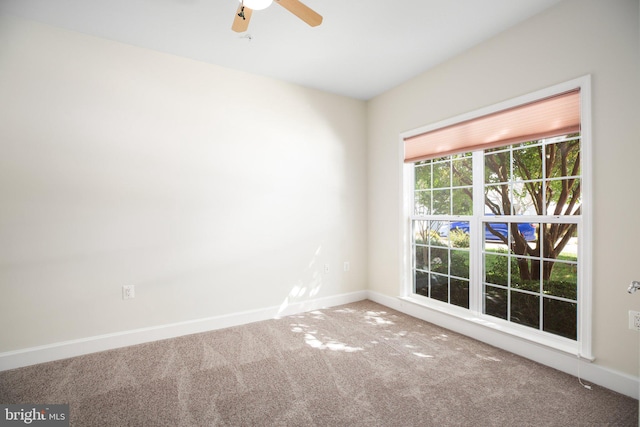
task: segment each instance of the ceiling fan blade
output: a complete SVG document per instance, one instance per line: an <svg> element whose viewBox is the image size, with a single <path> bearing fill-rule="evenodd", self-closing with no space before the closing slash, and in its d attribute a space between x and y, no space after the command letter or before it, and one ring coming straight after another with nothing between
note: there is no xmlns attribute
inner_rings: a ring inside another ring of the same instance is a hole
<svg viewBox="0 0 640 427"><path fill-rule="evenodd" d="M238 8L232 25L232 30L236 32L242 32L247 31L252 13L252 9L249 8L241 4Z"/></svg>
<svg viewBox="0 0 640 427"><path fill-rule="evenodd" d="M309 25L313 27L320 25L322 23L323 17L299 1L297 0L274 0L279 4L292 13L301 19Z"/></svg>

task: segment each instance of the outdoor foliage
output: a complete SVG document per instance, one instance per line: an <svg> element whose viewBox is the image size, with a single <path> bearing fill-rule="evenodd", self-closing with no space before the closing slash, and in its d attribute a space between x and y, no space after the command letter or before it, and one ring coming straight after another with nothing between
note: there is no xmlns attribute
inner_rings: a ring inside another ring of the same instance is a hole
<svg viewBox="0 0 640 427"><path fill-rule="evenodd" d="M425 234L427 238L417 240L416 255L416 268L424 271L416 271L416 293L435 299L463 307L469 308L469 251L456 248L468 248L468 244L464 246L455 246L449 247L449 243L436 233L432 231ZM420 246L424 244L429 246Z"/></svg>
<svg viewBox="0 0 640 427"><path fill-rule="evenodd" d="M450 231L448 236L451 243L452 247L459 248L469 248L470 244L470 238L469 234L462 231L463 230L456 229Z"/></svg>
<svg viewBox="0 0 640 427"><path fill-rule="evenodd" d="M575 134L563 141L544 145L537 140L521 144L512 150L496 149L488 151L485 157L485 205L494 215L516 215L526 208L533 208L537 215L552 215L556 216L581 215L580 146L579 134ZM554 261L576 233L576 225L567 223L545 224L539 229L536 242L531 246L518 230L517 224L511 223L512 242L496 232L496 236L506 244L514 254L527 256L547 258L542 270L543 279L549 280L554 266ZM518 271L522 280L533 280L540 279L540 260L529 263L518 261Z"/></svg>
<svg viewBox="0 0 640 427"><path fill-rule="evenodd" d="M514 257L509 257L506 250L485 254L485 314L505 319L509 318L512 322L538 328L540 324L540 296L527 293L521 291L527 291L539 293L542 288L543 304L543 316L542 329L549 332L572 339L576 339L577 333L577 304L544 297L547 295L559 297L573 300L577 300L577 284L576 257L563 256L556 266L553 278L548 280L533 279L523 280L517 276L511 276L511 284L508 272L510 262L512 271L518 268L518 263ZM508 307L507 302L508 292L511 292L511 312L509 317L507 311ZM496 286L492 285L510 286L510 290Z"/></svg>

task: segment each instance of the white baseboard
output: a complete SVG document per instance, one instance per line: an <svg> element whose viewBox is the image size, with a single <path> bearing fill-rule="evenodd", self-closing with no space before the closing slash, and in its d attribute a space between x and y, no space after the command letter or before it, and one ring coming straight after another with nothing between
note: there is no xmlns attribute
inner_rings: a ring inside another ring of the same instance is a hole
<svg viewBox="0 0 640 427"><path fill-rule="evenodd" d="M534 343L518 339L495 330L417 305L396 297L392 297L372 291L356 292L255 310L115 333L62 342L8 352L0 353L0 371L18 368L113 349L181 336L241 325L368 299L411 316L418 318L459 333L575 376L580 375L584 382L593 383L636 399L639 397L640 383L638 377L615 371L583 360L579 360L574 356Z"/></svg>
<svg viewBox="0 0 640 427"><path fill-rule="evenodd" d="M0 354L0 371L23 367L113 349L192 334L226 328L318 309L340 305L367 299L367 291L359 291L354 293L343 294L311 300L284 304L280 306L254 310L170 324L96 336L7 352Z"/></svg>
<svg viewBox="0 0 640 427"><path fill-rule="evenodd" d="M593 383L633 398L638 399L640 394L640 385L639 378L624 373L618 372L591 362L579 359L575 356L535 343L512 336L490 328L450 315L433 310L397 297L392 297L372 291L367 291L368 299L411 316L415 317L478 340L542 364L577 377L581 378L585 384Z"/></svg>

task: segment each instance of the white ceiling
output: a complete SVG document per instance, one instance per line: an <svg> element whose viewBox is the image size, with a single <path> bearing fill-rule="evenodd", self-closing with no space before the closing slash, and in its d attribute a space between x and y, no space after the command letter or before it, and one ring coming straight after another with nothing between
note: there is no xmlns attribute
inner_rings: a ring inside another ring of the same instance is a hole
<svg viewBox="0 0 640 427"><path fill-rule="evenodd" d="M369 99L552 6L561 0L302 0L325 18L321 26L312 28L275 3L265 10L254 11L248 31L243 34L233 33L230 28L239 0L0 0L0 12L130 44L271 77L359 99Z"/></svg>

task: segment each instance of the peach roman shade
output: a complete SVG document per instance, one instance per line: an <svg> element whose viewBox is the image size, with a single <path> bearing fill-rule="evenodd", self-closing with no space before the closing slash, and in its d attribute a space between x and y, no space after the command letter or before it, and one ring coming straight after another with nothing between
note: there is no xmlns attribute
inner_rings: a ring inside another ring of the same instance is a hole
<svg viewBox="0 0 640 427"><path fill-rule="evenodd" d="M409 137L404 139L405 147L405 162L412 162L464 152L501 146L577 132L580 130L580 93L578 89L479 117Z"/></svg>

